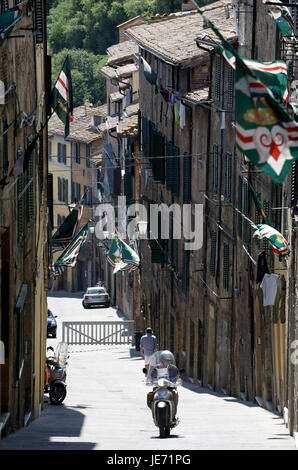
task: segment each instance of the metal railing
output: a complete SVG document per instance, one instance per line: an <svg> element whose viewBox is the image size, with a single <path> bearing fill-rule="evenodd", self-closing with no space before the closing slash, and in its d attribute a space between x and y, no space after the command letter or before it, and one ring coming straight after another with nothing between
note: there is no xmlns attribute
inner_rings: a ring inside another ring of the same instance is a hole
<svg viewBox="0 0 298 470"><path fill-rule="evenodd" d="M99 322L95 321L84 322L76 321L67 321L62 323L62 341L70 345L94 345L98 344L105 345L133 344L134 338L134 320L126 320L124 321L103 321Z"/></svg>

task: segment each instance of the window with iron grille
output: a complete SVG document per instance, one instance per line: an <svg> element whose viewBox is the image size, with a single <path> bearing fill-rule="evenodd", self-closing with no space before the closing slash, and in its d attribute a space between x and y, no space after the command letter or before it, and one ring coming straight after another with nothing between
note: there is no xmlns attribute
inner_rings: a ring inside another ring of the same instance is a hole
<svg viewBox="0 0 298 470"><path fill-rule="evenodd" d="M213 148L213 191L216 192L218 191L218 144L214 143Z"/></svg>
<svg viewBox="0 0 298 470"><path fill-rule="evenodd" d="M210 273L214 278L215 274L216 256L216 245L217 235L216 230L212 230L211 233L211 242L210 261Z"/></svg>
<svg viewBox="0 0 298 470"><path fill-rule="evenodd" d="M218 101L220 100L221 94L221 77L222 71L221 66L222 68L221 56L217 54L216 53L215 60L215 70L214 89L214 98Z"/></svg>
<svg viewBox="0 0 298 470"><path fill-rule="evenodd" d="M225 290L228 290L229 288L229 245L228 243L224 241L224 245L223 262L223 286Z"/></svg>

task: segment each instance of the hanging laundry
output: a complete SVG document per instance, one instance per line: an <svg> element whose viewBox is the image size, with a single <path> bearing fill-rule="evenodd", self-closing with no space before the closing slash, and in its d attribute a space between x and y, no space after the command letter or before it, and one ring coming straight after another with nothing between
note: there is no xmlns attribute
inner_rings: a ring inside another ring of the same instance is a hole
<svg viewBox="0 0 298 470"><path fill-rule="evenodd" d="M264 251L259 255L257 265L257 274L256 283L260 283L263 279L264 276L267 272L269 275L269 271L267 263L265 251Z"/></svg>
<svg viewBox="0 0 298 470"><path fill-rule="evenodd" d="M263 291L263 305L266 306L273 306L275 302L276 294L278 286L279 280L279 275L265 273L262 281L260 285Z"/></svg>
<svg viewBox="0 0 298 470"><path fill-rule="evenodd" d="M185 107L181 102L180 107L179 115L180 121L180 127L181 129L184 128L185 124Z"/></svg>

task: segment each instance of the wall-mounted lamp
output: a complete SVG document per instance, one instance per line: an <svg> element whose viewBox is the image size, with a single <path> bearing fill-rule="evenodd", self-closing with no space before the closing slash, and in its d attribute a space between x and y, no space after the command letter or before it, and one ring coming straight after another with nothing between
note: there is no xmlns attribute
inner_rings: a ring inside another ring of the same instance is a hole
<svg viewBox="0 0 298 470"><path fill-rule="evenodd" d="M141 220L137 222L138 227L139 231L139 233L141 236L146 235L147 230L147 226L148 222L143 220Z"/></svg>

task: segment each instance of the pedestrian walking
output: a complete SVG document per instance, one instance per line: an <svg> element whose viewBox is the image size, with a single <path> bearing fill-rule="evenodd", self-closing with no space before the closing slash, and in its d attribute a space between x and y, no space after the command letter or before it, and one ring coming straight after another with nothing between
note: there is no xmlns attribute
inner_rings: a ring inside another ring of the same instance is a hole
<svg viewBox="0 0 298 470"><path fill-rule="evenodd" d="M146 330L146 334L141 337L140 344L140 353L142 357L143 357L145 361L146 375L148 374L150 359L152 355L158 348L158 346L156 336L153 335L152 329L149 326Z"/></svg>

